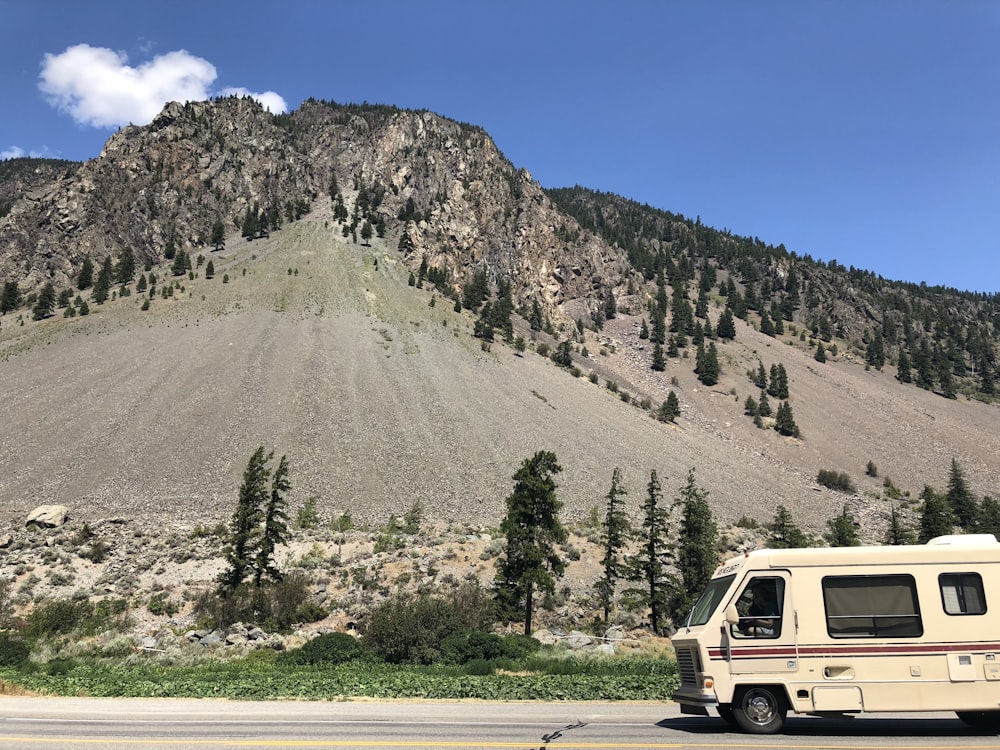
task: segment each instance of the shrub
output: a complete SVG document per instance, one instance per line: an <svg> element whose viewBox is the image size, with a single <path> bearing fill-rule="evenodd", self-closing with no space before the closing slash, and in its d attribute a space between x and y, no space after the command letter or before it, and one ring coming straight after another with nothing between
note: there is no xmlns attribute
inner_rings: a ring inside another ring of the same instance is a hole
<svg viewBox="0 0 1000 750"><path fill-rule="evenodd" d="M471 583L463 586L446 598L427 595L414 596L399 594L373 609L369 614L365 624L364 643L367 648L386 662L429 664L440 658L442 640L448 635L465 630L483 630L493 621L492 601L478 584Z"/></svg>
<svg viewBox="0 0 1000 750"><path fill-rule="evenodd" d="M302 507L299 509L297 517L297 526L301 529L311 529L316 527L319 522L319 518L316 505L316 496L310 496L305 501Z"/></svg>
<svg viewBox="0 0 1000 750"><path fill-rule="evenodd" d="M0 666L17 667L27 662L30 654L30 649L26 643L19 637L11 633L4 632L0 632Z"/></svg>
<svg viewBox="0 0 1000 750"><path fill-rule="evenodd" d="M157 616L165 615L170 616L176 614L179 610L178 604L169 599L166 592L161 591L153 595L148 603L147 608L149 612Z"/></svg>
<svg viewBox="0 0 1000 750"><path fill-rule="evenodd" d="M225 628L237 622L253 623L269 630L287 631L295 622L302 622L298 618L300 614L307 611L303 608L308 598L308 582L304 575L290 575L277 582L266 583L258 588L244 583L234 591L221 594L215 591L204 592L195 600L195 614L200 625L209 628Z"/></svg>
<svg viewBox="0 0 1000 750"><path fill-rule="evenodd" d="M452 633L443 639L441 645L441 659L446 662L457 664L469 664L475 661L518 660L532 654L540 648L540 644L536 639L518 634L504 637L488 632L474 630Z"/></svg>
<svg viewBox="0 0 1000 750"><path fill-rule="evenodd" d="M346 633L337 632L322 635L309 641L301 647L281 654L278 658L278 663L301 664L339 664L360 658L364 653L361 645L356 638Z"/></svg>
<svg viewBox="0 0 1000 750"><path fill-rule="evenodd" d="M96 539L90 545L79 552L79 556L96 564L103 562L107 557L111 549L110 545L102 540Z"/></svg>
<svg viewBox="0 0 1000 750"><path fill-rule="evenodd" d="M30 638L35 638L76 632L83 635L91 635L103 630L123 628L128 624L127 603L123 600L112 599L93 602L86 599L54 599L37 605L26 615L23 633Z"/></svg>
<svg viewBox="0 0 1000 750"><path fill-rule="evenodd" d="M821 469L817 476L817 482L823 486L833 490L848 493L855 493L856 489L850 477L845 473L832 470Z"/></svg>

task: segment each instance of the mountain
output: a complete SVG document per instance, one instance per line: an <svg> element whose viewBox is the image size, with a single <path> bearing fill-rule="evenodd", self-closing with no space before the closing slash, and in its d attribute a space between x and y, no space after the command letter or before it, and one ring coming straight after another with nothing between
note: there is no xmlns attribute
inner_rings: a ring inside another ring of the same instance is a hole
<svg viewBox="0 0 1000 750"><path fill-rule="evenodd" d="M952 458L958 459L977 495L995 493L1000 475L994 448L1000 414L992 403L997 339L997 297L887 281L867 272L818 261L621 198L581 188L548 191L504 158L484 130L431 113L309 100L289 115L271 116L250 99L168 104L149 126L124 128L109 139L99 158L17 184L0 175L11 205L0 221L0 281L17 284L24 304L0 318L1 425L0 514L13 524L40 502L61 502L79 517L140 516L169 522L208 523L229 518L244 465L258 444L288 455L292 468L292 507L314 497L322 514L380 523L419 504L436 519L498 524L519 462L541 448L555 452L564 470L558 478L568 518L582 519L603 502L614 466L623 467L634 516L654 468L670 498L692 468L721 521L768 520L783 503L803 526L816 532L848 501L874 535L895 503L911 514L925 482L943 488ZM753 378L780 365L788 379L787 399L800 436L785 436L744 414L747 397L761 397ZM78 281L85 263L117 273L128 256L139 268L100 304ZM700 348L717 352L720 374L713 384L693 372L706 321L710 332ZM861 492L851 497L816 484L820 469L849 474ZM34 321L32 310L47 283L69 303ZM675 424L654 417L672 390L681 404ZM658 319L663 322L662 369L652 369L654 353ZM714 334L726 312L733 316L734 339ZM568 366L556 366L545 351L568 354ZM897 369L909 357L912 384Z"/></svg>

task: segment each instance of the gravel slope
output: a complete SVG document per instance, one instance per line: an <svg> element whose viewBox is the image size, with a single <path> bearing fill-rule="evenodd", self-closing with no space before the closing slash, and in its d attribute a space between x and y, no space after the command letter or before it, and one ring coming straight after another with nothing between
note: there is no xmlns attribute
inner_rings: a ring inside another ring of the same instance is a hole
<svg viewBox="0 0 1000 750"><path fill-rule="evenodd" d="M945 400L846 359L818 365L801 344L786 345L740 325L736 343L720 347L724 378L710 390L697 384L690 359L671 362L664 374L651 373L636 333L638 319L619 315L599 336L587 331L590 359L580 359L582 373L600 372L600 387L570 375L529 350L523 357L498 342L486 353L471 335L473 318L428 291L409 287L397 253L377 239L370 248L351 244L322 212L250 244L235 240L213 258L217 276L188 281L172 301L156 297L144 313L137 295L108 302L86 317L19 324L8 314L0 325L0 524L18 524L38 503L65 503L75 518L135 517L206 524L229 518L246 461L261 443L290 459L293 509L313 495L324 518L349 510L359 520L383 523L419 502L434 519L498 524L513 473L523 459L540 449L555 451L564 469L558 480L568 519L579 518L601 503L615 466L622 467L635 516L652 468L659 473L666 498L674 495L691 467L723 522L745 515L768 521L780 502L791 508L803 527L820 530L846 497L814 486L819 468L846 471L863 490L880 491L882 482L862 476L868 460L916 496L926 482L943 489L952 455L958 458L977 494L1000 489L1000 410L974 402ZM744 398L756 392L745 375L760 356L767 367L781 361L789 372L793 411L804 437L796 441L756 427L742 414ZM674 388L685 411L676 425L662 424L604 387L607 378L657 405ZM888 511L888 500L866 502L873 525Z"/></svg>

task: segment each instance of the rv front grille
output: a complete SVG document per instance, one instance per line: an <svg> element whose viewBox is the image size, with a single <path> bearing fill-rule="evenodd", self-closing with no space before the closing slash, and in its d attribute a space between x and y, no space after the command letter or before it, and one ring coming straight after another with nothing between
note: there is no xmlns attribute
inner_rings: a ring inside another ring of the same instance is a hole
<svg viewBox="0 0 1000 750"><path fill-rule="evenodd" d="M675 649L676 658L680 681L681 686L697 686L696 673L699 668L699 661L696 647L683 647Z"/></svg>

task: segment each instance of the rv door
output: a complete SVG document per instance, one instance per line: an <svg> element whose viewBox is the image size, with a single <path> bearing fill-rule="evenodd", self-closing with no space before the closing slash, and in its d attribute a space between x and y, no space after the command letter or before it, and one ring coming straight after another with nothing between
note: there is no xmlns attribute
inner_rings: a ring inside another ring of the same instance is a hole
<svg viewBox="0 0 1000 750"><path fill-rule="evenodd" d="M787 673L798 671L797 626L792 594L791 575L788 571L769 570L755 574L747 578L734 601L738 616L737 621L728 623L729 666L731 674L764 673Z"/></svg>

